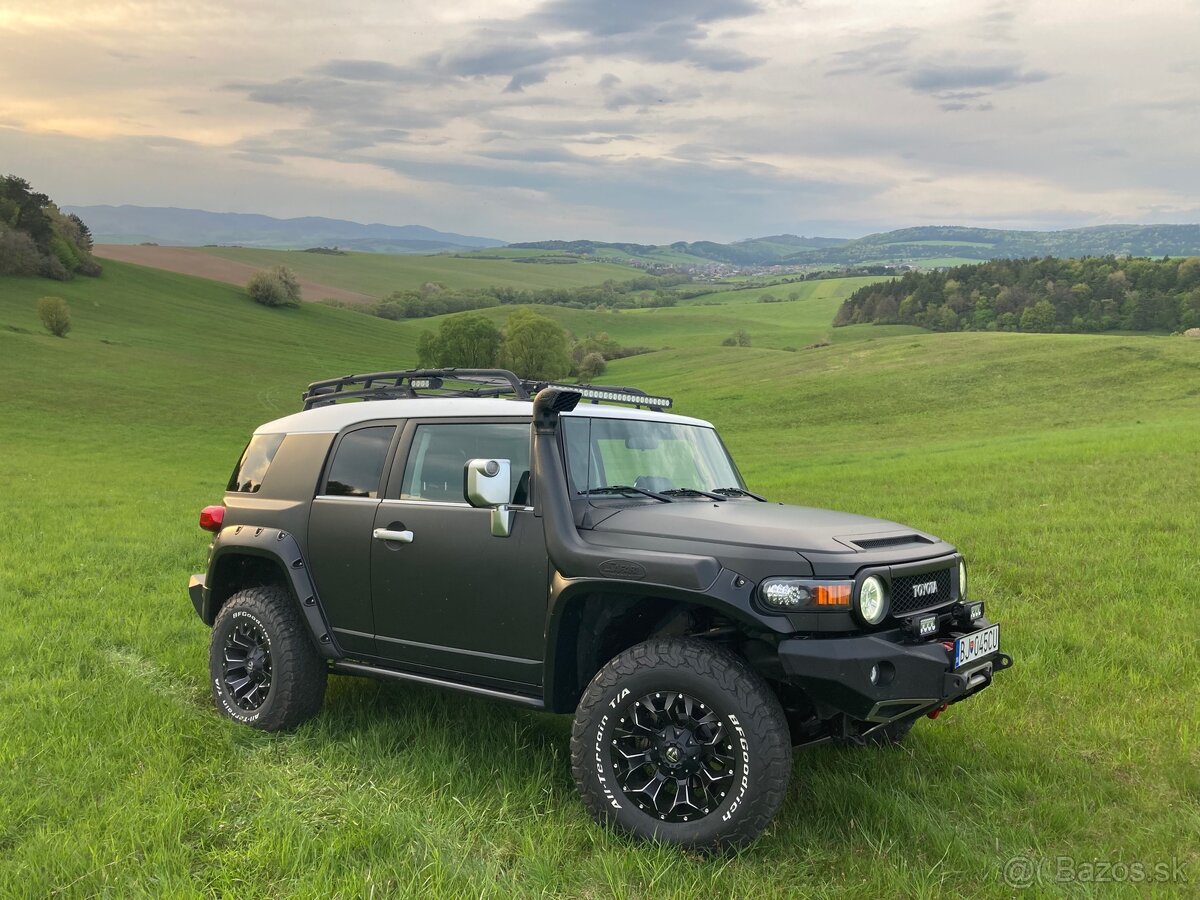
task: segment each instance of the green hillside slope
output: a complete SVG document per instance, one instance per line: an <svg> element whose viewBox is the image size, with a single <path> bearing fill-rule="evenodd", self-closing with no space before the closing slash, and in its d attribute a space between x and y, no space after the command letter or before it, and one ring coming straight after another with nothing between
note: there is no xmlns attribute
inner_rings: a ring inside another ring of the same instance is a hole
<svg viewBox="0 0 1200 900"><path fill-rule="evenodd" d="M568 261L557 263L518 262L513 259L493 259L494 250L480 256L406 256L365 253L335 255L240 248L202 248L208 253L261 267L287 265L303 278L379 297L386 296L397 290L419 287L430 281L458 288L478 288L496 285L532 289L597 285L609 279L627 280L639 274L635 269L611 263Z"/></svg>
<svg viewBox="0 0 1200 900"><path fill-rule="evenodd" d="M206 631L186 600L186 576L204 567L206 536L194 525L199 507L216 501L251 427L298 408L298 391L312 378L410 363L422 322L401 324L313 304L293 311L260 308L226 285L109 262L101 278L60 285L36 279L0 279L0 605L0 652L0 896L659 896L1012 896L1002 877L1008 858L1181 862L1190 877L1200 870L1194 835L1200 830L1200 671L1196 666L1200 342L1181 338L1000 334L925 334L890 337L868 325L838 330L873 337L792 354L768 350L774 324L802 333L801 311L839 298L612 314L631 344L665 332L676 349L613 362L608 378L675 395L679 411L717 422L751 486L776 500L829 506L898 519L955 540L971 560L973 590L988 601L1017 666L981 697L917 726L903 750L814 748L798 752L792 786L775 826L746 853L719 859L633 845L596 827L578 803L567 765L570 721L433 690L332 678L324 713L293 735L260 735L216 716L206 681ZM75 328L65 340L41 332L33 305L50 288L70 301ZM756 346L722 349L711 340L743 320Z"/></svg>

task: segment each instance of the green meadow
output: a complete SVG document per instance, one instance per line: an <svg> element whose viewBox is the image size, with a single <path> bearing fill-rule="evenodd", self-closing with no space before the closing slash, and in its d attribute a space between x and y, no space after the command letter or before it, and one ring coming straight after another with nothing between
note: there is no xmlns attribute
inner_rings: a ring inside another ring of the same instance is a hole
<svg viewBox="0 0 1200 900"><path fill-rule="evenodd" d="M409 365L425 320L396 323L312 303L294 311L258 308L236 287L110 262L100 280L0 279L0 610L0 896L682 897L1182 895L1200 883L1200 555L1200 339L1140 336L901 333L883 328L830 329L833 310L852 286L813 281L811 295L785 303L728 302L610 313L546 309L579 334L605 329L622 343L672 348L614 362L606 379L674 395L677 411L715 421L753 489L777 500L886 516L938 534L961 546L1016 665L980 696L916 727L903 748L798 750L788 800L770 831L741 854L711 858L628 842L594 825L577 799L568 766L569 720L427 689L332 677L324 712L294 734L263 735L217 716L206 683L207 632L186 598L187 575L203 569L207 536L195 526L199 507L216 501L252 427L297 409L300 388L319 377ZM34 302L49 293L69 300L75 330L58 340L39 328ZM462 277L494 277L444 258L385 257L387 263L462 267ZM1030 860L1038 879L1028 891L1013 881L1012 858ZM1095 862L1124 864L1124 884L1096 882ZM754 338L749 349L719 346L739 326ZM472 260L510 267L529 279L536 264ZM288 253L317 267L347 259ZM587 276L603 265L555 266ZM411 270L414 284L444 278ZM1135 862L1148 876L1130 883Z"/></svg>

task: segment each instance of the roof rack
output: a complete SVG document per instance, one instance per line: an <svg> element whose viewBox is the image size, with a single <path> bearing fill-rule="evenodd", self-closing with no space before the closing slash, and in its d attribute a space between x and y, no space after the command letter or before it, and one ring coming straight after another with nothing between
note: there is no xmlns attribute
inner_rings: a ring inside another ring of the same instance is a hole
<svg viewBox="0 0 1200 900"><path fill-rule="evenodd" d="M555 387L576 392L593 403L608 402L629 404L639 408L666 409L672 406L672 398L650 395L637 388L618 386L583 384L570 384L523 379L510 371L502 369L445 368L404 370L345 376L316 382L309 385L302 395L304 410L351 400L362 401L397 399L416 399L440 397L501 398L529 401L537 392L546 387Z"/></svg>

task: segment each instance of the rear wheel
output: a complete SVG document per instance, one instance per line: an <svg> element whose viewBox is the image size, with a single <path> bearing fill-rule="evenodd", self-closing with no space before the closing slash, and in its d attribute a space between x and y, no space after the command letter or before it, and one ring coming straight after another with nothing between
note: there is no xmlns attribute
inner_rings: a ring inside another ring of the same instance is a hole
<svg viewBox="0 0 1200 900"><path fill-rule="evenodd" d="M210 678L215 703L219 711L237 721L267 731L287 730L296 727L316 714L323 701L328 671L308 634L292 597L286 590L271 585L240 590L226 601L214 622L209 653Z"/></svg>
<svg viewBox="0 0 1200 900"><path fill-rule="evenodd" d="M738 657L708 642L694 639L663 639L640 644L614 658L593 678L577 709L571 745L574 777L587 808L597 820L640 838L654 838L689 848L710 849L748 844L766 827L783 802L790 774L791 746L786 719L780 704L765 682Z"/></svg>

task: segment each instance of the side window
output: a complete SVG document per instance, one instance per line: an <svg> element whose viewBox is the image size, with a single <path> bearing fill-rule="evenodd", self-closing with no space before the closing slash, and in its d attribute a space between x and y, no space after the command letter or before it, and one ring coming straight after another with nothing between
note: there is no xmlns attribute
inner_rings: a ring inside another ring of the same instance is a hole
<svg viewBox="0 0 1200 900"><path fill-rule="evenodd" d="M510 503L525 505L529 503L530 427L528 423L479 424L425 424L417 426L404 473L400 497L406 499L448 502L464 502L464 468L467 461L476 458L505 458L511 461Z"/></svg>
<svg viewBox="0 0 1200 900"><path fill-rule="evenodd" d="M227 488L228 492L257 493L269 467L285 436L281 434L254 435L245 449L231 477Z"/></svg>
<svg viewBox="0 0 1200 900"><path fill-rule="evenodd" d="M380 482L389 447L395 432L395 425L362 428L348 433L340 440L322 492L327 495L374 498L378 496Z"/></svg>

